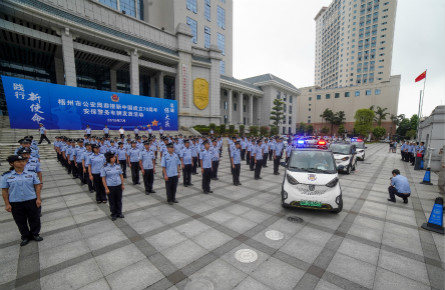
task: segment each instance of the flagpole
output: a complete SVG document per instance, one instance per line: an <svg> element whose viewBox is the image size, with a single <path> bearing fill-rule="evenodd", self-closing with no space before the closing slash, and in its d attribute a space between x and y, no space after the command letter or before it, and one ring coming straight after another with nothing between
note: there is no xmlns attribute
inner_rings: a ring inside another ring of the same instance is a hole
<svg viewBox="0 0 445 290"><path fill-rule="evenodd" d="M423 107L424 96L426 80L427 76L427 70L426 68L425 73L424 84L423 89L421 92L420 100L419 101L419 112L418 116L417 131L417 140L415 141L419 142L421 141L420 138L419 129L420 125L420 121L422 113Z"/></svg>
<svg viewBox="0 0 445 290"><path fill-rule="evenodd" d="M420 142L419 137L420 139L419 132L420 116L421 111L422 95L422 90L420 90L419 102L418 115L418 119L416 131L416 142Z"/></svg>

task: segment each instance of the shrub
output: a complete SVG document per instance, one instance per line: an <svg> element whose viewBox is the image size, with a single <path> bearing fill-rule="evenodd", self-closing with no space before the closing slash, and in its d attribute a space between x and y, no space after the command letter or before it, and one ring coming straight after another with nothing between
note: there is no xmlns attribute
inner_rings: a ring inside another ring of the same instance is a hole
<svg viewBox="0 0 445 290"><path fill-rule="evenodd" d="M260 136L268 136L270 128L267 126L261 126L260 129Z"/></svg>

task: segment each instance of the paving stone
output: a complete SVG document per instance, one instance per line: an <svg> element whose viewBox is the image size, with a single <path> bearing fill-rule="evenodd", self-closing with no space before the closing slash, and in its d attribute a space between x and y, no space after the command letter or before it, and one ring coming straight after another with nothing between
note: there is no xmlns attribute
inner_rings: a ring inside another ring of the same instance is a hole
<svg viewBox="0 0 445 290"><path fill-rule="evenodd" d="M95 281L79 289L80 290L110 290L110 288L105 278L102 278L102 279Z"/></svg>
<svg viewBox="0 0 445 290"><path fill-rule="evenodd" d="M356 259L369 263L373 265L377 265L380 249L346 238L342 243L338 250L338 252Z"/></svg>
<svg viewBox="0 0 445 290"><path fill-rule="evenodd" d="M293 236L282 248L281 246L280 251L302 260L309 263L313 263L317 257L323 249L323 247L315 244L307 240L298 238Z"/></svg>
<svg viewBox="0 0 445 290"><path fill-rule="evenodd" d="M172 246L187 240L187 237L172 229L170 229L155 235L146 238L147 241L154 247L159 251L162 251Z"/></svg>
<svg viewBox="0 0 445 290"><path fill-rule="evenodd" d="M296 286L298 282L304 275L304 271L293 267L272 257L260 265L251 275L255 279L273 289L280 290L285 290L292 289Z"/></svg>
<svg viewBox="0 0 445 290"><path fill-rule="evenodd" d="M378 267L377 270L374 285L374 290L400 289L409 290L428 290L432 288L418 281L413 280L405 276L400 275L382 268Z"/></svg>
<svg viewBox="0 0 445 290"><path fill-rule="evenodd" d="M90 250L84 240L80 240L69 243L63 244L57 247L49 248L45 250L41 250L39 253L40 269L44 269L49 267L77 257L81 256L86 253L89 253Z"/></svg>
<svg viewBox="0 0 445 290"><path fill-rule="evenodd" d="M249 289L260 290L272 290L272 288L270 288L267 286L261 283L250 277L248 277L245 279L234 288L234 290L245 290Z"/></svg>
<svg viewBox="0 0 445 290"><path fill-rule="evenodd" d="M137 262L145 258L143 254L138 250L136 246L132 245L127 245L129 246L122 247L99 256L94 258L96 261L104 276L108 276L110 274Z"/></svg>
<svg viewBox="0 0 445 290"><path fill-rule="evenodd" d="M161 251L161 253L175 265L179 269L189 264L208 253L208 251L203 248L195 243L189 240L187 240L169 248L165 250Z"/></svg>
<svg viewBox="0 0 445 290"><path fill-rule="evenodd" d="M199 245L209 251L213 250L224 244L232 239L231 237L212 228L209 229L203 232L192 238L191 239Z"/></svg>

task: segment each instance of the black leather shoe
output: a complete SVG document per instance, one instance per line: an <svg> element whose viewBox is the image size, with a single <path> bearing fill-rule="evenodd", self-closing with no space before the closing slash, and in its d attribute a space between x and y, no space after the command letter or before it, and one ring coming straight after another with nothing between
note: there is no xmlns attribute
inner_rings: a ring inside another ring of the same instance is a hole
<svg viewBox="0 0 445 290"><path fill-rule="evenodd" d="M408 199L404 199L403 202L403 203L407 204L408 203Z"/></svg>
<svg viewBox="0 0 445 290"><path fill-rule="evenodd" d="M178 201L176 200L174 200L173 203L178 203Z"/></svg>
<svg viewBox="0 0 445 290"><path fill-rule="evenodd" d="M97 205L98 204L102 203L102 201L97 201Z"/></svg>
<svg viewBox="0 0 445 290"><path fill-rule="evenodd" d="M149 193L156 193L156 191L152 190L150 190Z"/></svg>
<svg viewBox="0 0 445 290"><path fill-rule="evenodd" d="M396 200L388 199L387 200L391 202L396 203Z"/></svg>
<svg viewBox="0 0 445 290"><path fill-rule="evenodd" d="M42 237L38 235L34 235L33 238L34 240L38 242L43 240L43 238Z"/></svg>
<svg viewBox="0 0 445 290"><path fill-rule="evenodd" d="M173 202L169 201L171 202L168 202L169 205L173 205Z"/></svg>
<svg viewBox="0 0 445 290"><path fill-rule="evenodd" d="M113 221L114 221L118 218L115 216L114 216L110 219Z"/></svg>
<svg viewBox="0 0 445 290"><path fill-rule="evenodd" d="M209 193L213 193L213 191L211 190L209 191L207 192Z"/></svg>
<svg viewBox="0 0 445 290"><path fill-rule="evenodd" d="M148 191L146 191L145 194L148 195L151 193Z"/></svg>
<svg viewBox="0 0 445 290"><path fill-rule="evenodd" d="M28 244L30 240L26 238L22 240L21 239L20 246L24 246Z"/></svg>
<svg viewBox="0 0 445 290"><path fill-rule="evenodd" d="M243 184L239 183L238 182L238 186L241 186Z"/></svg>
<svg viewBox="0 0 445 290"><path fill-rule="evenodd" d="M188 187L188 185L186 184L182 185L185 187Z"/></svg>
<svg viewBox="0 0 445 290"><path fill-rule="evenodd" d="M117 217L122 218L126 217L122 214L121 214Z"/></svg>
<svg viewBox="0 0 445 290"><path fill-rule="evenodd" d="M193 184L191 183L189 183L188 186L193 186Z"/></svg>

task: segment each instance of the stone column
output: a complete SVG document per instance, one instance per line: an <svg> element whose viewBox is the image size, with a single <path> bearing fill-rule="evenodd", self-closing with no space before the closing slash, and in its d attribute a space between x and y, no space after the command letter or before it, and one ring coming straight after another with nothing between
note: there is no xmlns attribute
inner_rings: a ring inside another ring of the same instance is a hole
<svg viewBox="0 0 445 290"><path fill-rule="evenodd" d="M239 118L240 122L238 123L243 124L243 99L244 95L243 93L239 93L239 99L238 103L239 107Z"/></svg>
<svg viewBox="0 0 445 290"><path fill-rule="evenodd" d="M56 80L57 84L62 85L66 84L65 83L64 76L64 63L62 59L56 57L55 59L54 57L55 66Z"/></svg>
<svg viewBox="0 0 445 290"><path fill-rule="evenodd" d="M65 78L65 85L70 86L77 86L75 60L73 42L73 37L69 29L70 28L65 28L65 30L61 32L62 48L62 55L64 68Z"/></svg>
<svg viewBox="0 0 445 290"><path fill-rule="evenodd" d="M230 88L228 91L228 123L230 126L232 123L233 104L233 92Z"/></svg>
<svg viewBox="0 0 445 290"><path fill-rule="evenodd" d="M114 69L110 69L110 84L111 90L112 92L116 92L117 90L117 71Z"/></svg>
<svg viewBox="0 0 445 290"><path fill-rule="evenodd" d="M157 97L156 86L156 80L155 75L151 75L153 76L150 76L150 96L153 97Z"/></svg>
<svg viewBox="0 0 445 290"><path fill-rule="evenodd" d="M134 95L138 95L140 94L139 83L139 55L136 49L129 52L130 56L130 93Z"/></svg>
<svg viewBox="0 0 445 290"><path fill-rule="evenodd" d="M252 126L254 124L253 119L253 96L251 93L249 96L249 125Z"/></svg>
<svg viewBox="0 0 445 290"><path fill-rule="evenodd" d="M164 74L163 72L159 72L158 75L158 84L159 98L165 98L164 81Z"/></svg>

